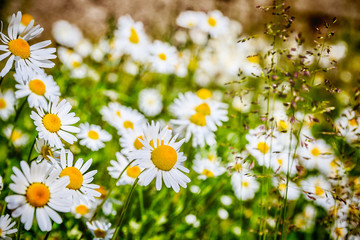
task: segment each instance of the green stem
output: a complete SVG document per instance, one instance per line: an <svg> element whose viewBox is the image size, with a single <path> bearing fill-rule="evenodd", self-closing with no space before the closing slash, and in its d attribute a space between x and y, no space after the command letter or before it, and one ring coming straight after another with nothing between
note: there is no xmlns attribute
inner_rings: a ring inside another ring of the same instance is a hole
<svg viewBox="0 0 360 240"><path fill-rule="evenodd" d="M141 188L138 188L139 199L140 203L140 208L141 220L144 216L144 211L145 213L144 206L143 197L143 193Z"/></svg>
<svg viewBox="0 0 360 240"><path fill-rule="evenodd" d="M0 80L0 87L3 81L4 77L1 77Z"/></svg>
<svg viewBox="0 0 360 240"><path fill-rule="evenodd" d="M17 239L18 240L20 240L21 232L21 222L19 217L18 224Z"/></svg>
<svg viewBox="0 0 360 240"><path fill-rule="evenodd" d="M47 232L44 238L44 240L47 240L50 234L50 232L51 231Z"/></svg>
<svg viewBox="0 0 360 240"><path fill-rule="evenodd" d="M112 240L116 240L119 233L121 226L122 223L126 212L132 195L135 188L139 180L139 178L137 178L134 182L126 200L126 202L123 208L122 209L120 216L117 221L116 226L116 230L113 236Z"/></svg>
<svg viewBox="0 0 360 240"><path fill-rule="evenodd" d="M98 213L104 204L111 194L113 190L116 186L117 183L120 179L123 174L126 170L135 160L132 160L132 161L128 163L128 165L124 168L115 182L111 187L108 192L108 193L101 203L97 208L94 214L89 221L90 222L92 222L95 218Z"/></svg>
<svg viewBox="0 0 360 240"><path fill-rule="evenodd" d="M39 135L36 135L32 144L28 157L27 161L29 164L31 156L34 146L36 142L37 136Z"/></svg>

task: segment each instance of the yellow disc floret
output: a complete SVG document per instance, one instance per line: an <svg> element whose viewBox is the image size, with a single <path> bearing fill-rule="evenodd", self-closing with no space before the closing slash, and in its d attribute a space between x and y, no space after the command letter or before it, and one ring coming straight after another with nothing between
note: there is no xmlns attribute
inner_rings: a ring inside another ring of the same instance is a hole
<svg viewBox="0 0 360 240"><path fill-rule="evenodd" d="M207 169L205 169L202 171L202 175L206 175L204 176L211 178L209 177L214 177L214 176L213 172Z"/></svg>
<svg viewBox="0 0 360 240"><path fill-rule="evenodd" d="M213 17L209 17L208 20L208 24L213 27L215 27L217 23L215 19Z"/></svg>
<svg viewBox="0 0 360 240"><path fill-rule="evenodd" d="M176 150L172 147L167 145L161 145L154 149L151 154L151 159L155 166L159 169L164 171L168 171L171 170L176 163L177 161L177 154Z"/></svg>
<svg viewBox="0 0 360 240"><path fill-rule="evenodd" d="M44 82L38 79L34 79L29 81L29 89L34 93L38 95L43 96L45 94L46 90L46 86L45 86Z"/></svg>
<svg viewBox="0 0 360 240"><path fill-rule="evenodd" d="M89 129L88 136L89 138L95 140L99 139L99 135L96 131L90 130Z"/></svg>
<svg viewBox="0 0 360 240"><path fill-rule="evenodd" d="M325 192L321 187L315 186L315 194L319 196L322 196L324 193Z"/></svg>
<svg viewBox="0 0 360 240"><path fill-rule="evenodd" d="M211 113L211 111L209 105L207 103L203 103L199 105L195 108L195 111L202 114L206 116L206 115L210 115Z"/></svg>
<svg viewBox="0 0 360 240"><path fill-rule="evenodd" d="M34 18L32 15L28 14L23 14L22 16L21 23L25 26L27 26Z"/></svg>
<svg viewBox="0 0 360 240"><path fill-rule="evenodd" d="M75 209L76 213L80 214L81 215L87 215L85 214L89 213L89 208L87 206L80 204L82 205L78 205Z"/></svg>
<svg viewBox="0 0 360 240"><path fill-rule="evenodd" d="M51 146L45 145L43 146L42 146L41 150L41 154L44 159L49 160L50 160L48 156L49 156L53 157L53 153L51 148L49 147Z"/></svg>
<svg viewBox="0 0 360 240"><path fill-rule="evenodd" d="M321 153L319 149L315 147L315 149L314 147L311 151L311 154L314 156L319 156Z"/></svg>
<svg viewBox="0 0 360 240"><path fill-rule="evenodd" d="M105 231L101 229L98 228L94 230L94 235L98 238L102 238L106 237L107 234L106 231Z"/></svg>
<svg viewBox="0 0 360 240"><path fill-rule="evenodd" d="M194 123L196 125L201 126L203 126L201 127L206 126L206 119L204 114L198 112L196 113L189 118L190 122Z"/></svg>
<svg viewBox="0 0 360 240"><path fill-rule="evenodd" d="M41 183L32 183L27 189L25 195L27 201L31 206L36 207L42 207L46 205L49 201L50 197L50 193L49 189L45 184Z"/></svg>
<svg viewBox="0 0 360 240"><path fill-rule="evenodd" d="M164 53L160 53L159 55L158 53L158 57L162 60L165 61L167 58L165 54Z"/></svg>
<svg viewBox="0 0 360 240"><path fill-rule="evenodd" d="M60 176L61 177L65 176L69 176L70 180L70 182L67 186L67 188L77 190L81 188L83 181L83 176L80 171L80 170L74 167L66 167L61 171Z"/></svg>
<svg viewBox="0 0 360 240"><path fill-rule="evenodd" d="M260 62L260 57L258 55L255 55L247 57L247 60L251 63L259 64Z"/></svg>
<svg viewBox="0 0 360 240"><path fill-rule="evenodd" d="M51 113L49 113L45 115L42 120L44 127L50 132L56 132L60 130L61 126L61 122L60 118L56 115Z"/></svg>
<svg viewBox="0 0 360 240"><path fill-rule="evenodd" d="M257 148L261 153L266 154L269 150L269 146L264 142L259 142L257 146Z"/></svg>
<svg viewBox="0 0 360 240"><path fill-rule="evenodd" d="M134 142L134 147L138 150L143 148L144 146L139 139L143 140L143 136L139 136L139 138L138 136Z"/></svg>
<svg viewBox="0 0 360 240"><path fill-rule="evenodd" d="M0 109L2 109L6 108L6 104L7 105L5 100L3 99L5 98L0 98Z"/></svg>
<svg viewBox="0 0 360 240"><path fill-rule="evenodd" d="M101 185L100 184L98 189L94 189L97 191L101 194L100 197L95 197L99 199L103 199L107 196L107 192L106 188Z"/></svg>
<svg viewBox="0 0 360 240"><path fill-rule="evenodd" d="M30 57L30 47L28 43L24 40L20 38L19 39L11 40L8 44L8 48L9 50L13 55L21 57L22 59L26 59Z"/></svg>
<svg viewBox="0 0 360 240"><path fill-rule="evenodd" d="M134 178L134 179L138 177L141 172L140 168L138 166L134 166L132 167L128 167L126 171L126 172L129 177Z"/></svg>
<svg viewBox="0 0 360 240"><path fill-rule="evenodd" d="M212 95L211 91L205 88L203 88L199 90L196 93L196 95L200 98L204 100L212 97Z"/></svg>
<svg viewBox="0 0 360 240"><path fill-rule="evenodd" d="M130 121L124 121L123 126L125 127L123 128L130 129L128 128L133 129L134 129L134 124Z"/></svg>
<svg viewBox="0 0 360 240"><path fill-rule="evenodd" d="M135 29L133 28L130 29L131 33L129 39L130 42L134 44L135 44L139 43L139 38L137 33Z"/></svg>

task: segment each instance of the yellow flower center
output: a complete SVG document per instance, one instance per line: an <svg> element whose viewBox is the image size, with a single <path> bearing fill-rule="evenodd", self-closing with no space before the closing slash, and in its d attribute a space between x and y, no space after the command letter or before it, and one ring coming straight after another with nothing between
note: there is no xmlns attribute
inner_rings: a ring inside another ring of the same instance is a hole
<svg viewBox="0 0 360 240"><path fill-rule="evenodd" d="M21 23L25 26L27 26L30 22L30 21L34 19L32 15L28 14L23 14L22 16Z"/></svg>
<svg viewBox="0 0 360 240"><path fill-rule="evenodd" d="M161 144L158 138L157 140L157 145L159 146L160 145L164 145L164 140L161 140ZM153 148L155 148L153 140L150 140L149 145Z"/></svg>
<svg viewBox="0 0 360 240"><path fill-rule="evenodd" d="M6 108L6 104L7 106L5 99L4 98L0 98L0 109L2 109Z"/></svg>
<svg viewBox="0 0 360 240"><path fill-rule="evenodd" d="M352 126L358 126L357 120L355 118L350 120L349 119L349 124Z"/></svg>
<svg viewBox="0 0 360 240"><path fill-rule="evenodd" d="M207 169L205 169L202 171L202 175L206 175L204 176L211 178L209 177L214 177L214 176L213 172Z"/></svg>
<svg viewBox="0 0 360 240"><path fill-rule="evenodd" d="M287 123L285 122L287 121L281 120L279 122L279 131L286 131L288 127Z"/></svg>
<svg viewBox="0 0 360 240"><path fill-rule="evenodd" d="M42 81L38 79L34 79L30 81L29 82L29 87L32 92L38 95L42 96L44 95L46 91L46 87L43 81Z"/></svg>
<svg viewBox="0 0 360 240"><path fill-rule="evenodd" d="M119 110L117 112L116 110L116 115L119 117L121 117L121 114Z"/></svg>
<svg viewBox="0 0 360 240"><path fill-rule="evenodd" d="M258 150L264 154L266 154L269 150L269 146L264 142L259 142L257 146Z"/></svg>
<svg viewBox="0 0 360 240"><path fill-rule="evenodd" d="M143 140L143 136L139 136L139 138L138 136L134 142L134 147L138 150L143 148L144 146L139 139Z"/></svg>
<svg viewBox="0 0 360 240"><path fill-rule="evenodd" d="M107 192L106 188L101 185L100 184L98 189L94 189L97 191L101 194L100 197L95 197L99 199L103 199L107 196Z"/></svg>
<svg viewBox="0 0 360 240"><path fill-rule="evenodd" d="M81 215L87 215L85 214L89 213L89 208L87 206L83 205L78 205L75 209L76 213L80 214Z"/></svg>
<svg viewBox="0 0 360 240"><path fill-rule="evenodd" d="M207 103L203 103L199 105L195 108L195 111L202 114L206 116L206 115L210 115L211 113L211 111L209 105Z"/></svg>
<svg viewBox="0 0 360 240"><path fill-rule="evenodd" d="M282 159L278 159L277 162L280 164L278 165L282 165L283 161Z"/></svg>
<svg viewBox="0 0 360 240"><path fill-rule="evenodd" d="M48 145L43 145L45 146L42 146L41 150L41 154L44 159L49 160L48 156L49 156L53 157L53 153L51 149Z"/></svg>
<svg viewBox="0 0 360 240"><path fill-rule="evenodd" d="M57 115L49 113L45 115L42 120L44 127L50 132L55 132L59 131L61 126L61 122L60 118Z"/></svg>
<svg viewBox="0 0 360 240"><path fill-rule="evenodd" d="M25 195L27 201L31 206L36 207L42 207L46 205L49 201L50 197L50 193L49 189L45 184L41 183L32 183L27 189Z"/></svg>
<svg viewBox="0 0 360 240"><path fill-rule="evenodd" d="M0 237L2 233L3 232L1 228L0 229Z"/></svg>
<svg viewBox="0 0 360 240"><path fill-rule="evenodd" d="M165 171L167 171L171 170L176 163L177 161L177 154L176 150L172 147L167 145L161 145L154 149L151 153L151 159L155 166L159 169Z"/></svg>
<svg viewBox="0 0 360 240"><path fill-rule="evenodd" d="M320 150L319 149L315 147L315 149L314 147L311 151L311 154L314 156L319 156L320 154Z"/></svg>
<svg viewBox="0 0 360 240"><path fill-rule="evenodd" d="M105 231L101 229L98 228L94 230L94 235L98 238L102 238L106 237L107 234L106 231Z"/></svg>
<svg viewBox="0 0 360 240"><path fill-rule="evenodd" d="M217 156L213 154L209 154L208 157L208 159L212 162L216 162L217 158Z"/></svg>
<svg viewBox="0 0 360 240"><path fill-rule="evenodd" d="M247 60L251 63L259 64L260 62L260 57L258 55L255 55L247 57Z"/></svg>
<svg viewBox="0 0 360 240"><path fill-rule="evenodd" d="M315 194L319 196L322 196L324 193L324 191L321 187L315 186Z"/></svg>
<svg viewBox="0 0 360 240"><path fill-rule="evenodd" d="M213 17L209 17L208 20L208 24L213 27L215 27L217 23L215 19Z"/></svg>
<svg viewBox="0 0 360 240"><path fill-rule="evenodd" d="M342 237L343 235L343 228L335 228L334 231L337 236Z"/></svg>
<svg viewBox="0 0 360 240"><path fill-rule="evenodd" d="M167 58L165 54L164 53L160 53L159 55L158 53L158 57L162 60L165 61Z"/></svg>
<svg viewBox="0 0 360 240"><path fill-rule="evenodd" d="M130 121L125 121L123 125L124 125L124 128L129 129L129 128L134 129L134 126L132 122Z"/></svg>
<svg viewBox="0 0 360 240"><path fill-rule="evenodd" d="M138 177L141 172L140 168L138 166L134 166L132 167L128 167L126 171L126 172L129 177L134 178L134 179Z"/></svg>
<svg viewBox="0 0 360 240"><path fill-rule="evenodd" d="M81 66L81 62L75 61L73 63L72 61L72 66L75 68L77 68Z"/></svg>
<svg viewBox="0 0 360 240"><path fill-rule="evenodd" d="M236 163L234 167L235 171L236 171L240 172L242 169L242 165L240 163Z"/></svg>
<svg viewBox="0 0 360 240"><path fill-rule="evenodd" d="M210 90L203 88L199 90L196 93L196 95L200 98L204 100L212 97L212 94Z"/></svg>
<svg viewBox="0 0 360 240"><path fill-rule="evenodd" d="M279 187L279 190L284 191L286 188L286 184L284 183L280 183L278 187Z"/></svg>
<svg viewBox="0 0 360 240"><path fill-rule="evenodd" d="M61 177L65 176L69 176L70 182L67 186L67 188L77 190L82 186L83 180L83 176L80 171L80 170L74 167L66 167L61 171L60 176Z"/></svg>
<svg viewBox="0 0 360 240"><path fill-rule="evenodd" d="M187 22L187 26L189 27L193 27L195 25L194 22L190 21L191 22Z"/></svg>
<svg viewBox="0 0 360 240"><path fill-rule="evenodd" d="M8 44L9 51L14 55L17 56L21 57L22 59L26 59L30 57L30 47L28 43L24 40L20 38L19 39L11 40Z"/></svg>
<svg viewBox="0 0 360 240"><path fill-rule="evenodd" d="M139 38L137 33L135 29L133 28L130 29L131 33L129 39L130 42L134 44L135 44L139 43Z"/></svg>
<svg viewBox="0 0 360 240"><path fill-rule="evenodd" d="M195 114L191 116L189 120L196 125L201 126L206 126L206 119L204 114L197 112Z"/></svg>
<svg viewBox="0 0 360 240"><path fill-rule="evenodd" d="M22 135L21 131L15 130L12 132L11 138L12 142L14 142L19 139L20 139Z"/></svg>
<svg viewBox="0 0 360 240"><path fill-rule="evenodd" d="M243 187L248 187L249 185L250 184L246 181L242 182L242 184Z"/></svg>
<svg viewBox="0 0 360 240"><path fill-rule="evenodd" d="M89 138L95 140L99 139L99 135L96 131L92 130L89 130L88 135Z"/></svg>

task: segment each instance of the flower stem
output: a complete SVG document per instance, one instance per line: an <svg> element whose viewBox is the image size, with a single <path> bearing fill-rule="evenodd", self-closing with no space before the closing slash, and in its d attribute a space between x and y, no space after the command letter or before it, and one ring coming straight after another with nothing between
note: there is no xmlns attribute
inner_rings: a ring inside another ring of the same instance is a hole
<svg viewBox="0 0 360 240"><path fill-rule="evenodd" d="M17 239L18 240L20 240L21 232L21 226L22 228L21 222L19 217L18 224Z"/></svg>
<svg viewBox="0 0 360 240"><path fill-rule="evenodd" d="M121 214L117 221L116 226L116 230L113 236L112 240L118 239L117 238L117 236L121 227L121 225L122 223L127 209L133 192L139 180L139 178L137 178L134 182L126 200L126 202L123 208L122 209Z"/></svg>
<svg viewBox="0 0 360 240"><path fill-rule="evenodd" d="M27 161L29 164L31 156L34 146L36 142L37 136L39 135L36 135L32 144L28 157Z"/></svg>
<svg viewBox="0 0 360 240"><path fill-rule="evenodd" d="M95 212L89 221L90 222L92 222L95 218L98 213L104 204L105 202L111 194L117 183L120 179L123 174L126 170L135 160L132 160L132 161L128 163L128 165L124 168L115 182L111 187L108 192L108 193L101 203L97 208Z"/></svg>

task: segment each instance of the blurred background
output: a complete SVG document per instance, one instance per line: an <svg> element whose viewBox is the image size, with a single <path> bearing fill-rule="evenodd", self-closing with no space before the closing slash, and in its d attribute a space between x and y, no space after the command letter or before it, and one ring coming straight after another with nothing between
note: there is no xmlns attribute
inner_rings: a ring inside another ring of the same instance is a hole
<svg viewBox="0 0 360 240"><path fill-rule="evenodd" d="M143 22L147 33L155 38L165 37L169 33L168 28L176 28L175 20L179 13L185 10L208 11L219 9L226 16L232 19L237 20L243 25L243 32L251 34L252 33L262 32L264 24L267 20L263 17L269 17L269 14L265 14L260 10L256 9L257 5L266 6L271 6L272 0L161 0L49 0L0 0L0 16L3 20L8 18L10 13L13 13L19 10L30 14L46 29L40 38L50 38L52 23L63 18L79 26L83 31L85 36L91 39L96 40L102 36L107 32L109 20L114 19L126 14L130 14L134 20ZM285 2L291 6L291 12L296 19L295 24L296 31L306 33L312 33L315 27L321 25L326 21L330 21L335 17L339 18L338 28L345 30L352 30L347 33L354 34L354 30L360 30L360 1L356 0L294 0ZM356 37L357 43L360 42Z"/></svg>

